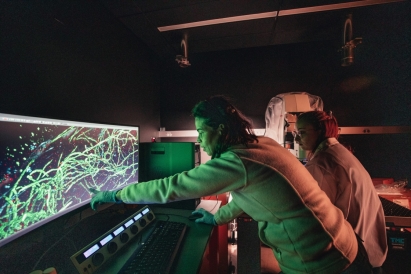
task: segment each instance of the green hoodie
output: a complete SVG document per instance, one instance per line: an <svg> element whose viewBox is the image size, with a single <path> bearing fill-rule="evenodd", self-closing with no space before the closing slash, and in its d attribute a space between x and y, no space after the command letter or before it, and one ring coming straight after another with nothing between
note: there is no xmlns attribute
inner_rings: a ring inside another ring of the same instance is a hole
<svg viewBox="0 0 411 274"><path fill-rule="evenodd" d="M349 265L356 257L358 246L355 234L339 209L333 205L325 193L319 188L318 184L302 164L287 150L270 138L260 137L259 142L250 144L246 147L242 145L232 147L219 158L213 159L191 170L165 178L136 184L126 187L120 192L121 200L125 203L165 203L178 200L189 199L231 192L232 198L231 202L219 209L214 216L217 224L224 224L245 213L258 222L259 230L259 236L262 242L271 247L282 271L286 273L311 273L322 274L339 273Z"/></svg>

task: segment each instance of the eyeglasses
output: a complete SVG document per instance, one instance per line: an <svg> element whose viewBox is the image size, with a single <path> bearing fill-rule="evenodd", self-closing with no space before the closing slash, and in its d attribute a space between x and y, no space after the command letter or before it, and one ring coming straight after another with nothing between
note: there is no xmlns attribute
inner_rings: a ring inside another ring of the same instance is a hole
<svg viewBox="0 0 411 274"><path fill-rule="evenodd" d="M305 135L307 131L315 131L315 129L308 129L304 130L300 130L296 131L297 130L292 131L292 134L295 139L298 136L300 138Z"/></svg>
<svg viewBox="0 0 411 274"><path fill-rule="evenodd" d="M292 133L292 134L295 139L298 135L299 138L301 138L302 132L293 130Z"/></svg>

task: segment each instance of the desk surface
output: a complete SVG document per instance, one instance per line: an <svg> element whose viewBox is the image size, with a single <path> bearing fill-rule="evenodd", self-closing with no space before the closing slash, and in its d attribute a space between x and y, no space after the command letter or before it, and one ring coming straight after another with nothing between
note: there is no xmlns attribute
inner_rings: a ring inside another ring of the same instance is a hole
<svg viewBox="0 0 411 274"><path fill-rule="evenodd" d="M403 206L411 209L411 189L407 188L404 191L396 194L384 193L378 193L378 195L384 198L397 203Z"/></svg>
<svg viewBox="0 0 411 274"><path fill-rule="evenodd" d="M214 227L209 225L198 223L188 220L188 216L191 214L192 210L175 209L158 207L151 207L157 220L165 220L185 223L187 226L187 230L179 253L173 267L175 273L197 273L201 267L203 256L205 251ZM131 241L127 246L123 247L116 255L112 257L94 273L107 274L117 273L132 255L138 246ZM211 204L201 204L198 206L208 209ZM146 229L140 233L148 233L149 229ZM216 201L212 202L215 204Z"/></svg>

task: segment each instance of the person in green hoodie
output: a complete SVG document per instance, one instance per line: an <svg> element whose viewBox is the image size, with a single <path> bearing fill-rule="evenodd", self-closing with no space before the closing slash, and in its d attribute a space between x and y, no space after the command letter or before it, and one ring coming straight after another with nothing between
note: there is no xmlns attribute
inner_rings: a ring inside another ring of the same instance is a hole
<svg viewBox="0 0 411 274"><path fill-rule="evenodd" d="M258 137L253 133L251 121L242 114L225 96L218 95L199 102L192 110L198 135L198 141L203 149L212 159L205 163L188 171L176 174L166 178L137 183L116 191L104 191L90 190L94 195L91 201L91 206L94 210L98 204L110 202L137 203L141 204L162 203L196 198L230 192L233 200L221 207L214 215L204 210L198 210L203 216L195 221L215 225L226 224L245 212L258 223L259 236L262 242L271 248L283 273L314 273L318 274L345 273L372 273L371 266L364 248L341 211L332 204L330 200L304 166L286 149L268 137Z"/></svg>

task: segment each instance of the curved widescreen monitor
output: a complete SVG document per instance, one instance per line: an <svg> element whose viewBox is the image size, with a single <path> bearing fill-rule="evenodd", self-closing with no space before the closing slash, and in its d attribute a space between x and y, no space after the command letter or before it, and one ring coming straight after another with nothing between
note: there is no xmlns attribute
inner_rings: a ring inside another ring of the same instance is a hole
<svg viewBox="0 0 411 274"><path fill-rule="evenodd" d="M93 188L100 190L113 190L122 188L127 185L138 182L139 140L139 127L135 126L114 125L69 121L5 114L0 113L0 246L60 216L89 203L91 195L88 189Z"/></svg>

